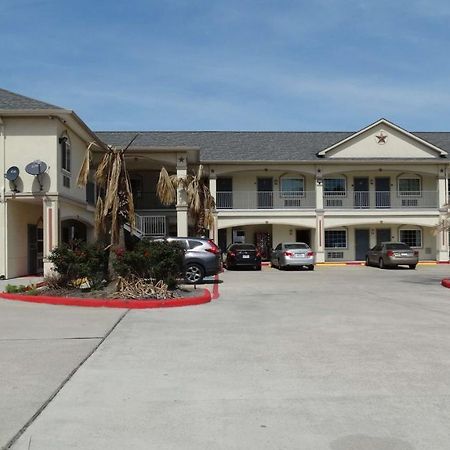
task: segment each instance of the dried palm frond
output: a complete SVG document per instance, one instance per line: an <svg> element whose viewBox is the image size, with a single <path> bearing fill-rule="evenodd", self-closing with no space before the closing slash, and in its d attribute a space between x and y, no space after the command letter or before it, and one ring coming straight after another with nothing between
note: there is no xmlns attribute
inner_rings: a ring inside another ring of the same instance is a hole
<svg viewBox="0 0 450 450"><path fill-rule="evenodd" d="M96 206L95 217L95 232L97 236L98 237L104 234L105 232L105 222L103 218L103 207L104 207L102 199L100 195L97 200Z"/></svg>
<svg viewBox="0 0 450 450"><path fill-rule="evenodd" d="M98 146L97 142L92 141L88 146L86 150L84 159L78 175L77 182L78 187L82 187L86 186L87 183L90 170L90 165L92 157L92 153L91 148L93 146Z"/></svg>
<svg viewBox="0 0 450 450"><path fill-rule="evenodd" d="M176 189L178 181L177 177L175 179L170 176L165 168L166 167L162 167L157 185L157 194L160 200L163 205L171 205L175 203L176 199Z"/></svg>

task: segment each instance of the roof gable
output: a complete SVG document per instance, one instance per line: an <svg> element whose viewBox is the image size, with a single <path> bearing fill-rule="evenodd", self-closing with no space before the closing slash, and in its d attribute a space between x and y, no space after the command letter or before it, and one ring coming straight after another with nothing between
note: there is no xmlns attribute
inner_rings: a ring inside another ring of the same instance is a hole
<svg viewBox="0 0 450 450"><path fill-rule="evenodd" d="M331 159L346 158L370 159L379 158L388 159L392 158L399 159L414 159L447 157L447 152L416 135L411 133L384 119L381 119L376 122L317 153L318 157L326 157Z"/></svg>

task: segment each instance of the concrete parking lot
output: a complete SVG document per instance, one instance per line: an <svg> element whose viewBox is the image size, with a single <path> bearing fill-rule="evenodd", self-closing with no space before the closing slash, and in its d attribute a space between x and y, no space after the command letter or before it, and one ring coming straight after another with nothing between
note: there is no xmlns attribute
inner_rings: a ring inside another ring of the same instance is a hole
<svg viewBox="0 0 450 450"><path fill-rule="evenodd" d="M262 272L240 271L223 273L219 300L202 306L164 310L130 311L68 381L11 448L18 449L325 449L339 450L450 449L450 291L438 285L442 277L450 274L449 266L429 266L411 270L384 270L362 267L323 267L313 271L279 271L265 267ZM56 336L72 335L61 331L89 319L84 335L99 339L119 320L118 312L82 310L71 315L72 308L62 311L61 307L26 305L34 314L34 325L22 331L26 336L46 336L42 329ZM48 366L64 372L59 366L75 367L98 341L77 352L60 348L58 353L45 346L45 340L36 341L24 357L13 358L21 333L14 332L1 352L17 365L16 372L26 372L47 359ZM28 397L43 389L42 395L32 404L35 408L58 384L63 374L35 389L31 381L17 379L17 387L24 395L1 397L3 416L20 409ZM13 330L20 323L23 305L10 312L1 304L5 324ZM12 432L0 430L1 442L6 443ZM16 432L20 429L20 420L15 420ZM97 319L98 325L87 332Z"/></svg>

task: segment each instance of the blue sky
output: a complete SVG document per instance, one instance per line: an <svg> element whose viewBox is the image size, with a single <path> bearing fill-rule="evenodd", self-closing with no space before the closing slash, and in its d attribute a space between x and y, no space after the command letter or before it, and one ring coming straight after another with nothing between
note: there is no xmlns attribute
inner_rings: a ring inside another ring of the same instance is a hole
<svg viewBox="0 0 450 450"><path fill-rule="evenodd" d="M376 0L312 0L306 1L204 0L94 0L0 0L2 23L0 34L2 61L0 65L0 87L75 110L93 130L358 130L382 116L411 131L450 131L450 2L439 0Z"/></svg>

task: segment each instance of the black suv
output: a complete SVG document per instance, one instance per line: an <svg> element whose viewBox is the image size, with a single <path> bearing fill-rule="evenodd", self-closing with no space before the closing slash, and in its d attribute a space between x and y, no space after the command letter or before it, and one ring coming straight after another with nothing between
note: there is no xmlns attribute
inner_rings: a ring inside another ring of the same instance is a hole
<svg viewBox="0 0 450 450"><path fill-rule="evenodd" d="M188 237L169 237L164 240L171 242L176 242L185 250L184 261L185 282L192 284L201 282L205 276L211 276L217 274L221 271L221 252L219 248L212 240L204 238Z"/></svg>

